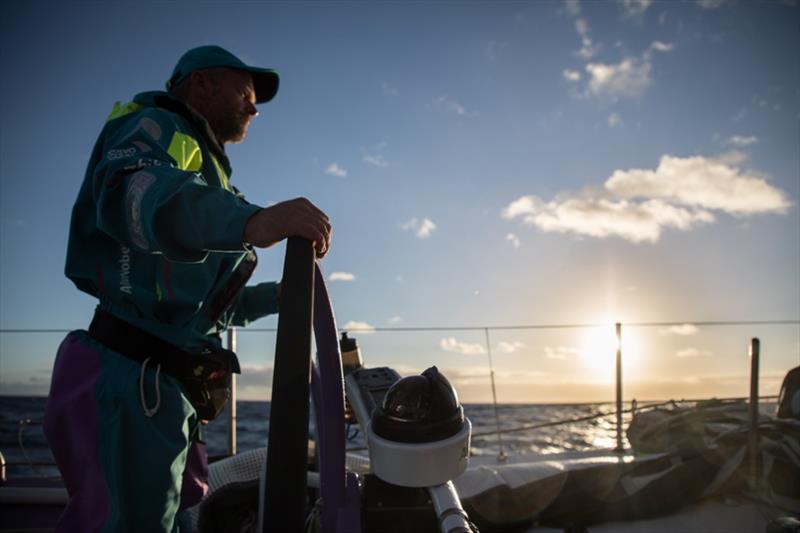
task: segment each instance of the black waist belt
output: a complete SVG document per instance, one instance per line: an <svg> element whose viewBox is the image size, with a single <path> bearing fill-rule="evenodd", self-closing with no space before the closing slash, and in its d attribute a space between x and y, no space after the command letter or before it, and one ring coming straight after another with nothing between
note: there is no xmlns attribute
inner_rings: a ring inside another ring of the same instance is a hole
<svg viewBox="0 0 800 533"><path fill-rule="evenodd" d="M89 327L89 335L108 348L126 357L141 363L149 359L148 363L154 367L161 365L161 371L179 380L186 391L200 418L209 420L215 418L223 408L230 394L228 382L231 373L241 373L238 360L234 352L218 347L210 346L198 354L187 352L98 308Z"/></svg>

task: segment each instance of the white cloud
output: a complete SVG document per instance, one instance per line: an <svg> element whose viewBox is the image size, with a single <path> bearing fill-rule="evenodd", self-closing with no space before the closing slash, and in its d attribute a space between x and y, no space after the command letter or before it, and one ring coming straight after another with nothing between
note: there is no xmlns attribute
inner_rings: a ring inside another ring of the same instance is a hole
<svg viewBox="0 0 800 533"><path fill-rule="evenodd" d="M733 135L725 142L729 145L737 147L746 147L755 144L759 141L757 137L753 136L747 136Z"/></svg>
<svg viewBox="0 0 800 533"><path fill-rule="evenodd" d="M686 323L680 325L663 328L659 330L659 333L663 335L676 335L687 336L696 334L698 332L698 328L692 324Z"/></svg>
<svg viewBox="0 0 800 533"><path fill-rule="evenodd" d="M505 238L506 238L506 240L510 241L513 247L516 248L520 248L521 244L520 240L516 235L512 233L508 233Z"/></svg>
<svg viewBox="0 0 800 533"><path fill-rule="evenodd" d="M596 54L598 50L594 45L591 39L589 25L587 19L580 18L575 20L575 27L576 31L581 38L581 47L575 54L585 60L589 59Z"/></svg>
<svg viewBox="0 0 800 533"><path fill-rule="evenodd" d="M711 351L698 349L693 347L688 348L677 351L675 356L683 358L709 357L713 355Z"/></svg>
<svg viewBox="0 0 800 533"><path fill-rule="evenodd" d="M511 354L524 347L523 343L519 341L505 342L507 341L502 341L497 344L497 349L500 353L507 354Z"/></svg>
<svg viewBox="0 0 800 533"><path fill-rule="evenodd" d="M716 9L720 7L725 4L727 0L697 0L697 4L700 8L708 10Z"/></svg>
<svg viewBox="0 0 800 533"><path fill-rule="evenodd" d="M471 344L458 341L453 337L445 338L440 340L440 346L443 351L458 353L465 355L478 355L486 353L484 346L480 344Z"/></svg>
<svg viewBox="0 0 800 533"><path fill-rule="evenodd" d="M566 197L546 203L534 196L527 196L517 200L504 210L504 216L510 212L518 212L517 216L522 216L525 223L536 227L545 232L568 232L600 238L618 236L633 242L658 242L663 227L672 227L683 230L689 230L694 224L713 221L713 217L710 213L699 210L692 211L674 206L660 200L650 200L642 202L635 202L588 196L578 197ZM526 212L520 211L519 205L526 205L531 208Z"/></svg>
<svg viewBox="0 0 800 533"><path fill-rule="evenodd" d="M397 324L403 322L403 321L402 317L398 316L392 316L388 321L388 323L392 325Z"/></svg>
<svg viewBox="0 0 800 533"><path fill-rule="evenodd" d="M581 73L576 70L565 69L561 72L563 76L567 81L574 82L580 81L581 77Z"/></svg>
<svg viewBox="0 0 800 533"><path fill-rule="evenodd" d="M629 17L637 16L641 15L649 8L652 3L652 0L619 0L621 6L622 6L624 14Z"/></svg>
<svg viewBox="0 0 800 533"><path fill-rule="evenodd" d="M641 96L652 83L651 75L652 65L650 61L630 57L617 64L589 63L585 67L589 77L588 90L591 95L604 97L617 98L623 97L632 98Z"/></svg>
<svg viewBox="0 0 800 533"><path fill-rule="evenodd" d="M421 221L414 217L400 227L404 230L410 230L414 232L418 238L423 239L428 238L436 228L436 224L434 222L427 218L422 219Z"/></svg>
<svg viewBox="0 0 800 533"><path fill-rule="evenodd" d="M562 346L554 347L546 346L544 350L544 354L546 358L551 359L558 359L558 360L570 358L577 356L580 354L579 350L569 347Z"/></svg>
<svg viewBox="0 0 800 533"><path fill-rule="evenodd" d="M454 113L461 116L476 116L479 114L475 111L469 111L460 103L450 98L446 95L442 95L435 100L435 104L442 109L448 112Z"/></svg>
<svg viewBox="0 0 800 533"><path fill-rule="evenodd" d="M352 320L345 323L342 327L343 330L352 331L358 331L359 334L372 334L376 328L366 322L358 321L354 321Z"/></svg>
<svg viewBox="0 0 800 533"><path fill-rule="evenodd" d="M608 116L608 126L612 128L620 126L623 124L621 117L618 113L615 112Z"/></svg>
<svg viewBox="0 0 800 533"><path fill-rule="evenodd" d="M713 211L720 211L736 217L750 216L763 213L785 214L792 205L785 192L771 185L754 171L742 170L741 165L747 162L746 154L732 151L713 158L700 156L682 157L663 155L656 170L640 169L616 170L606 181L603 189L588 187L579 193L566 191L547 203L534 195L521 196L501 210L501 217L508 219L521 218L523 222L545 232L567 232L599 238L615 236L634 242L657 242L666 227L686 231L699 225L713 223L716 219Z"/></svg>
<svg viewBox="0 0 800 533"><path fill-rule="evenodd" d="M674 46L672 43L666 43L659 41L655 41L651 43L649 50L651 51L668 52L673 50Z"/></svg>
<svg viewBox="0 0 800 533"><path fill-rule="evenodd" d="M339 166L337 162L333 162L323 171L327 174L339 177L343 177L347 176L347 171L343 168Z"/></svg>
<svg viewBox="0 0 800 533"><path fill-rule="evenodd" d="M765 179L737 168L736 163L731 160L708 158L702 156L680 157L663 155L656 170L638 169L616 170L605 184L606 189L623 198L645 198L667 200L681 205L720 210L736 216L742 216L768 212L785 213L791 205L784 192L770 185ZM733 159L742 159L741 154L732 153Z"/></svg>
<svg viewBox="0 0 800 533"><path fill-rule="evenodd" d="M343 272L333 272L328 277L329 281L351 281L355 280L355 275L351 273Z"/></svg>
<svg viewBox="0 0 800 533"><path fill-rule="evenodd" d="M568 14L572 16L577 16L581 14L581 9L579 0L565 0L565 7Z"/></svg>
<svg viewBox="0 0 800 533"><path fill-rule="evenodd" d="M367 154L363 156L363 161L374 166L380 167L384 168L389 166L388 162L384 159L383 155L379 154L373 155Z"/></svg>

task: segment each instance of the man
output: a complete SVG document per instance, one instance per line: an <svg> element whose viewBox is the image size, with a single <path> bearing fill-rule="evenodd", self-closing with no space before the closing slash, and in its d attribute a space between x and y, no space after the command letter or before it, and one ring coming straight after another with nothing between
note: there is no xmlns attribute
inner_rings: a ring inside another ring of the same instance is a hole
<svg viewBox="0 0 800 533"><path fill-rule="evenodd" d="M61 344L55 364L43 428L71 497L59 524L59 531L98 531L167 532L183 530L177 512L197 503L205 491L205 456L198 440L198 424L217 415L227 400L228 375L239 370L235 355L221 347L220 333L231 325L242 325L278 310L279 284L267 283L244 287L255 266L253 247L268 247L290 235L312 240L319 258L325 255L330 245L331 225L327 216L306 199L296 199L265 208L248 203L230 182L231 168L223 145L243 141L258 104L272 100L280 82L276 71L248 66L221 47L205 46L189 50L178 62L164 92L144 92L125 105L116 104L95 145L72 215L65 273L80 289L100 300L89 331L72 331Z"/></svg>

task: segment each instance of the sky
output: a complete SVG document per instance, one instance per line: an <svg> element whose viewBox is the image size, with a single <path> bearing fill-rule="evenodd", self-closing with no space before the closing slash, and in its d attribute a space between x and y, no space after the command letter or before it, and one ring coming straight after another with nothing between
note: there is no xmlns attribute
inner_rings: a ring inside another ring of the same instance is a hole
<svg viewBox="0 0 800 533"><path fill-rule="evenodd" d="M227 148L234 168L232 181L252 203L264 206L301 195L328 213L334 225L333 248L322 263L339 325L357 338L368 366L391 365L407 375L437 364L468 403L491 400L490 359L500 402L572 402L613 400L614 322L623 322L624 398L652 399L747 396L750 337L762 339L761 393L776 394L785 372L800 363L800 11L797 1L753 2L722 0L667 2L636 0L590 2L546 0L534 2L66 2L8 1L0 3L0 394L46 394L55 352L64 332L43 333L17 330L87 328L95 303L63 276L69 216L95 139L115 101L127 102L138 92L162 88L180 55L193 46L218 43L251 64L276 68L282 77L278 97L261 108L244 143ZM273 315L239 331L240 398L268 399L277 320ZM261 250L254 283L280 278L285 247ZM502 329L523 325L600 325L596 327ZM783 324L707 325L727 321L791 321ZM457 329L405 331L421 326Z"/></svg>

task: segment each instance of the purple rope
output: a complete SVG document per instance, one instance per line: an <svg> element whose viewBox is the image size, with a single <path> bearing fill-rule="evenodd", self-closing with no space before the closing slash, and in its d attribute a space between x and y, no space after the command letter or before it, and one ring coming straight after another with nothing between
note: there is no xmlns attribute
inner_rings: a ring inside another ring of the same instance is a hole
<svg viewBox="0 0 800 533"><path fill-rule="evenodd" d="M322 533L360 533L360 511L357 491L353 491L354 477L346 475L345 466L344 393L344 382L336 323L332 307L320 268L317 263L315 273L314 316L314 329L317 351L317 361L312 370L312 397L314 406L319 453L322 506Z"/></svg>

